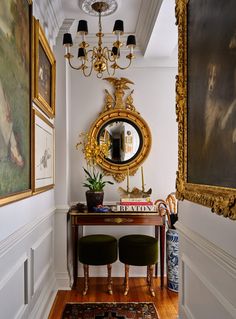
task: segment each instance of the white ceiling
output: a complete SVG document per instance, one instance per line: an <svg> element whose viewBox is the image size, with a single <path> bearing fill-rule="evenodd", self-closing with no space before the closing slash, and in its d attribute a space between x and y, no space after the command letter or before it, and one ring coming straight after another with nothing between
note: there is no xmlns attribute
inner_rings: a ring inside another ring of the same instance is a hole
<svg viewBox="0 0 236 319"><path fill-rule="evenodd" d="M110 45L115 41L115 37L112 33L114 22L116 19L120 19L124 21L125 33L121 39L125 42L128 34L133 34L136 36L137 46L135 51L145 57L154 59L157 58L170 58L176 53L177 47L177 28L175 24L175 0L117 0L118 4L118 10L111 15L102 17L102 26L104 35L104 44ZM89 33L86 40L91 44L97 43L96 33L98 32L98 18L87 14L82 11L79 6L79 0L61 0L63 15L63 23L60 29L59 36L62 37L62 34L66 32L71 32L75 43L81 42L81 39L76 36L78 20L83 19L88 20L88 29Z"/></svg>

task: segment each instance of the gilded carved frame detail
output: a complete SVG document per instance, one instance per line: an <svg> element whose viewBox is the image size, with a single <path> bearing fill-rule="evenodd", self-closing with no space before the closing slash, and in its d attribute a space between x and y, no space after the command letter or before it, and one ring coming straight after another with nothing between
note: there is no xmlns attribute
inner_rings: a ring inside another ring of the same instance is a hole
<svg viewBox="0 0 236 319"><path fill-rule="evenodd" d="M112 120L128 120L139 128L141 134L142 140L142 146L140 150L138 155L131 161L129 163L123 164L112 163L105 158L101 158L99 165L103 170L106 175L112 175L114 179L118 182L122 182L126 177L128 168L130 175L134 175L138 169L140 165L144 162L148 155L150 151L152 138L151 137L151 132L148 125L145 121L140 115L133 104L133 97L132 99L133 89L128 96L124 100L124 91L129 89L128 85L134 83L124 77L120 79L111 77L103 79L109 82L114 86L115 90L114 97L106 90L105 103L102 111L97 119L92 124L89 131L89 135L97 140L99 133L100 129L107 123Z"/></svg>
<svg viewBox="0 0 236 319"><path fill-rule="evenodd" d="M176 182L177 191L175 192L178 199L182 200L186 199L191 201L211 208L213 212L236 221L236 190L231 188L227 188L209 185L193 184L187 182L187 130L188 126L187 119L187 111L188 107L187 102L187 29L187 7L189 0L176 0L176 19L178 27L178 74L176 77L176 112L178 124L178 168Z"/></svg>

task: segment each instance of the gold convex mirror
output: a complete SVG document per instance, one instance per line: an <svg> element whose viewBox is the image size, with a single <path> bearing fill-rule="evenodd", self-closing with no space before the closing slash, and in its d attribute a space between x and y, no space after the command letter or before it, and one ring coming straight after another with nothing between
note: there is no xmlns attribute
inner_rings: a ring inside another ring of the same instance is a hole
<svg viewBox="0 0 236 319"><path fill-rule="evenodd" d="M112 83L115 89L114 96L105 89L105 104L102 112L96 121L92 125L89 131L89 136L97 141L99 145L104 143L109 145L109 149L108 154L104 157L99 159L99 164L103 170L107 175L112 175L116 181L120 182L124 180L127 174L129 168L129 175L134 175L137 170L147 157L151 148L151 133L147 124L133 105L132 91L125 97L125 92L124 91L129 89L128 84L132 84L134 83L125 78L116 78L111 77L103 79Z"/></svg>

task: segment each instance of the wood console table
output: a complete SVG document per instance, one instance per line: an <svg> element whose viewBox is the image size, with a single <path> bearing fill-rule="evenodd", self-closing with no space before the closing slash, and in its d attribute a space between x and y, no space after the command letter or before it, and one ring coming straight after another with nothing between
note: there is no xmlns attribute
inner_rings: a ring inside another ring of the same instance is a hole
<svg viewBox="0 0 236 319"><path fill-rule="evenodd" d="M71 278L72 284L72 288L75 288L78 274L78 239L83 236L83 226L88 225L101 225L105 226L114 225L118 226L127 225L141 225L146 226L148 225L155 226L155 237L158 238L158 231L160 227L160 242L159 246L160 262L161 288L164 286L164 262L165 256L164 252L165 248L165 222L164 218L155 213L126 212L113 212L113 211L104 213L86 212L79 212L76 208L72 207L68 213L68 232L69 236L68 249L68 268ZM155 274L157 277L157 266L156 264Z"/></svg>

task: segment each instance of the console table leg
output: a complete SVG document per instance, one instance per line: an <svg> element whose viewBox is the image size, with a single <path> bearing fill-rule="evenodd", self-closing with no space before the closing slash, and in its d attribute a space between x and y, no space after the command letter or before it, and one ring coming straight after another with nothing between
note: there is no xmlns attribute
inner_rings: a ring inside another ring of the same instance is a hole
<svg viewBox="0 0 236 319"><path fill-rule="evenodd" d="M72 288L75 289L77 284L78 268L78 227L74 226L73 228L72 226L72 236L73 254L73 284Z"/></svg>
<svg viewBox="0 0 236 319"><path fill-rule="evenodd" d="M159 226L155 226L155 237L158 241ZM155 265L155 277L159 276L158 275L158 261Z"/></svg>
<svg viewBox="0 0 236 319"><path fill-rule="evenodd" d="M164 269L165 253L165 225L161 225L160 228L160 253L161 273L160 272L161 280L161 288L165 287L164 286Z"/></svg>

